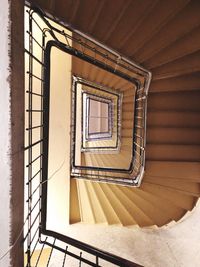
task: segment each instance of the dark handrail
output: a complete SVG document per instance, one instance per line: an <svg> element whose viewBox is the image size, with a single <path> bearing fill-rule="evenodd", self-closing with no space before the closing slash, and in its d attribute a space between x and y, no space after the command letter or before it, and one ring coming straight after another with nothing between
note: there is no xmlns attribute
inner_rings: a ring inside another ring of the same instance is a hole
<svg viewBox="0 0 200 267"><path fill-rule="evenodd" d="M121 257L115 255L108 252L106 252L97 248L80 241L72 238L50 230L41 230L41 234L43 234L57 239L75 247L88 253L98 257L112 263L122 267L142 267L142 265L137 264ZM41 243L45 243L45 241L41 241Z"/></svg>

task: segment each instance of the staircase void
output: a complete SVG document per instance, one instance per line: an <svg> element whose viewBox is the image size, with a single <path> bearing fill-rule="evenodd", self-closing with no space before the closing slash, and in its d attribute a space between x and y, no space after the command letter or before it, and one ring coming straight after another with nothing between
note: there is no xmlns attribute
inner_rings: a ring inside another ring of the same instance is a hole
<svg viewBox="0 0 200 267"><path fill-rule="evenodd" d="M130 27L135 19L138 26L132 29L125 28L128 34L122 39L124 28L115 28L118 22L105 35L102 31L108 28L109 21L102 22L101 29L94 23L95 31L94 36L115 48L149 68L153 74L153 80L151 84L148 102L146 169L144 178L140 188L128 188L117 185L97 183L83 180L74 180L71 184L71 190L76 193L76 198L71 200L71 209L74 213L71 222L119 224L124 226L137 225L144 227L155 225L160 227L172 221L178 221L188 210L192 210L199 196L199 132L198 128L199 108L199 83L198 72L199 68L197 60L199 50L194 46L188 46L190 38L194 41L197 26L199 5L197 1L188 2L186 1L174 4L173 8L167 8L167 3L161 5L160 3L144 4L139 13L137 9L133 9L131 4L125 8L121 20L125 22L128 12L135 12L135 16L129 16L131 22ZM130 146L128 129L130 118L130 101L131 91L125 90L124 104L126 102L125 113L126 119L124 137L125 135L126 146ZM75 74L88 80L88 72L91 81L96 81L95 71L86 66L82 68L77 59L75 63ZM89 18L81 23L76 13L71 19L74 25L86 30ZM89 162L107 162L107 157L87 157ZM182 27L179 22L186 19L190 22L186 27ZM113 13L113 17L121 11L119 3ZM102 4L99 13L106 11L106 7ZM87 208L83 207L87 201ZM114 163L114 154L111 157ZM77 12L81 8L77 6ZM148 7L149 13L145 12ZM39 3L45 6L43 2ZM90 30L92 32L92 25Z"/></svg>

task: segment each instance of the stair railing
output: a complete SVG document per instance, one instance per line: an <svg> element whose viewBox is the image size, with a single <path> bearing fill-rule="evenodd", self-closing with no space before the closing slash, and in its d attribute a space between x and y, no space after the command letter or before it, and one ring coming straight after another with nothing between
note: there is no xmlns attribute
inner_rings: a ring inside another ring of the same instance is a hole
<svg viewBox="0 0 200 267"><path fill-rule="evenodd" d="M47 36L51 36L53 40L53 45L59 45L59 36L65 37L66 43L61 45L63 49L67 48L68 52L74 55L78 55L89 60L93 60L76 49L72 49L69 44L72 37L68 35L64 32L54 28L46 18L47 16L40 9L32 7L29 2L26 4L30 7L25 11L28 16L29 23L26 35L28 38L28 43L25 48L25 57L28 63L26 67L26 74L28 78L28 82L26 85L26 103L25 112L27 113L26 132L25 159L26 175L25 180L26 190L25 188L26 209L24 231L25 267L40 266L42 258L46 260L46 267L52 264L59 253L60 264L56 263L56 266L65 266L69 258L77 260L77 266L81 266L85 264L98 267L102 266L106 266L111 263L115 266L139 266L139 265L122 258L96 248L77 240L46 229L46 217L47 185L49 180L48 169L48 101L49 93L47 89L48 82L47 71L47 66L45 60L45 55L48 48L48 43ZM37 44L41 56L36 56L33 47L33 43ZM34 35L33 26L37 28L40 34L39 38ZM34 141L34 131L39 130L38 139ZM34 117L37 113L37 124L34 124ZM34 63L37 62L37 73L35 72ZM80 44L80 40L76 38L72 39ZM42 20L42 26L38 23L38 19ZM34 85L37 80L37 86ZM47 257L47 249L49 253Z"/></svg>

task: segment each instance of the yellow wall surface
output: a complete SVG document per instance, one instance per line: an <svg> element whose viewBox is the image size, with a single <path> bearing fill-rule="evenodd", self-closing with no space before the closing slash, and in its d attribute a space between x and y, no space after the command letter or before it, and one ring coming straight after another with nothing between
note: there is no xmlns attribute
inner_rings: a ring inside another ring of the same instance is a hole
<svg viewBox="0 0 200 267"><path fill-rule="evenodd" d="M47 229L62 233L67 225L69 220L69 206L70 160L70 124L71 102L71 56L57 48L53 47L51 50L50 61L51 59L50 76L50 105L49 138L49 154L48 171L47 212ZM27 71L29 66L29 58L27 54L25 54L25 91L29 88ZM33 40L33 54L40 60L42 60L41 48ZM41 78L41 66L37 61L33 60L33 73ZM41 92L41 83L38 79L33 79L33 92L40 94ZM35 39L41 44L42 36L37 26L33 25L33 34ZM41 97L33 97L33 105L32 109L41 109ZM41 139L40 132L40 128L33 130L32 142L35 142ZM41 124L39 112L33 112L33 126L39 125ZM33 159L40 154L40 146L34 146L32 152ZM38 160L33 164L32 170L33 176L40 168ZM33 186L33 190L38 186L40 177L38 174L32 182ZM32 206L39 199L39 189L35 194L32 201ZM25 12L25 32L29 29L27 12ZM25 48L29 51L29 37L26 33L25 40ZM28 121L28 113L25 111L25 128L29 128ZM28 132L25 130L25 146L28 146ZM44 23L38 16L37 19L38 24L44 27ZM26 100L25 109L28 109L28 94L25 92ZM27 165L28 159L28 154L25 154L25 165ZM52 38L47 32L47 40L51 40ZM28 192L26 188L25 193L25 199L27 199ZM25 172L25 178L28 175L26 167ZM52 20L51 24L55 24ZM61 30L62 26L58 26ZM68 32L69 36L72 33Z"/></svg>
<svg viewBox="0 0 200 267"><path fill-rule="evenodd" d="M51 56L50 87L50 110L49 133L49 176L48 187L47 210L47 228L59 231L60 232L65 229L68 222L67 220L69 207L69 194L70 164L70 127L71 93L71 56L57 48L53 47L51 52Z"/></svg>

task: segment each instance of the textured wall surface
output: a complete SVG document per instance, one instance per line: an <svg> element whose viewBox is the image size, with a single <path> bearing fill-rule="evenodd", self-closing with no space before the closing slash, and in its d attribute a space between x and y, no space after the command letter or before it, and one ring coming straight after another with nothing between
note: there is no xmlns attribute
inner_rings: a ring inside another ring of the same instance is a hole
<svg viewBox="0 0 200 267"><path fill-rule="evenodd" d="M141 229L136 227L129 228L117 226L93 225L82 225L78 224L72 225L67 228L67 233L69 236L77 238L82 241L87 242L92 245L112 253L140 264L146 267L194 267L199 266L200 258L200 229L199 225L200 219L200 202L192 212L188 212L182 220L177 223L172 223L167 226L160 228L161 229L145 228ZM62 258L59 255L54 257L54 261L51 266L59 266ZM68 259L68 266L73 267L77 266L74 259Z"/></svg>
<svg viewBox="0 0 200 267"><path fill-rule="evenodd" d="M7 1L3 0L0 3L0 17L1 33L0 56L0 121L1 125L0 138L0 257L5 254L11 244L16 244L10 251L0 262L0 267L15 266L23 266L23 245L21 242L21 237L18 239L20 233L22 229L24 219L23 212L23 200L24 196L23 191L23 184L24 176L23 172L24 136L23 130L24 126L24 71L23 59L24 55L23 47L23 27L24 1L20 0Z"/></svg>
<svg viewBox="0 0 200 267"><path fill-rule="evenodd" d="M24 259L22 238L24 219L24 34L23 30L24 26L24 0L12 0L11 2L11 54L10 52L11 60L11 133L11 174L12 178L11 187L11 224L12 226L10 243L15 245L11 252L11 266L23 266L23 259ZM20 232L22 236L19 236Z"/></svg>
<svg viewBox="0 0 200 267"><path fill-rule="evenodd" d="M10 144L10 95L9 72L9 54L8 56L9 42L8 36L9 32L9 5L7 0L0 0L0 17L1 33L0 56L0 122L1 126L0 137L0 257L5 253L9 246L10 232L10 197L9 193L11 189L11 164L10 153L11 149ZM9 253L5 258L0 261L0 267L5 267L9 266L10 257Z"/></svg>

